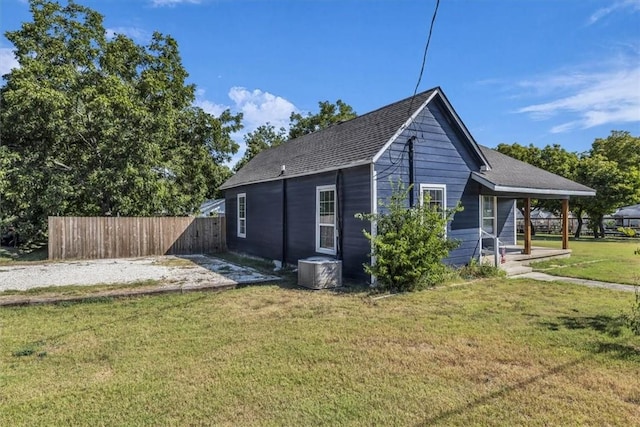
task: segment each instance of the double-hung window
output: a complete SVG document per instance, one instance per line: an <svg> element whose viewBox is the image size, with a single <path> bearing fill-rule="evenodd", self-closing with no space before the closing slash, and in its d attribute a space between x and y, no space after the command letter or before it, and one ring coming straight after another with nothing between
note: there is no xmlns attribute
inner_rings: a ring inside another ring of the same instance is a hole
<svg viewBox="0 0 640 427"><path fill-rule="evenodd" d="M439 210L445 215L446 203L446 185L440 184L420 184L420 201L423 206L426 202L430 208L434 207Z"/></svg>
<svg viewBox="0 0 640 427"><path fill-rule="evenodd" d="M421 205L425 205L431 208L434 208L441 212L443 217L446 215L446 208L447 204L446 199L446 185L442 184L420 184L420 201ZM446 237L447 230L445 225L444 233Z"/></svg>
<svg viewBox="0 0 640 427"><path fill-rule="evenodd" d="M316 187L316 252L334 255L336 254L336 194L335 185L330 185L326 186L320 186Z"/></svg>
<svg viewBox="0 0 640 427"><path fill-rule="evenodd" d="M239 193L237 196L237 236L239 237L246 238L246 193Z"/></svg>
<svg viewBox="0 0 640 427"><path fill-rule="evenodd" d="M495 231L496 209L495 205L496 203L496 196L482 196L482 230L489 234L494 235Z"/></svg>

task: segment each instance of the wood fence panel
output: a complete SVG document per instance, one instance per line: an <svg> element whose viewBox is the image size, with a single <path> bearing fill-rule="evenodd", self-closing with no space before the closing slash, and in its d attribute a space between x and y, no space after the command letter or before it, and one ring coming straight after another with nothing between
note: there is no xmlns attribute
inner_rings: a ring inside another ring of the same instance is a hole
<svg viewBox="0 0 640 427"><path fill-rule="evenodd" d="M151 255L215 253L226 250L225 229L225 217L212 218L176 217L48 217L49 235L49 259L81 259L137 257Z"/></svg>

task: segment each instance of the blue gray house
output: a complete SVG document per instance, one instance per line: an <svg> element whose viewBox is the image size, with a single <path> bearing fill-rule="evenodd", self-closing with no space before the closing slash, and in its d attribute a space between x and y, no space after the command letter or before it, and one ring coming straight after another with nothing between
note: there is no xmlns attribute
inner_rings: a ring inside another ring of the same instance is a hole
<svg viewBox="0 0 640 427"><path fill-rule="evenodd" d="M516 199L551 198L564 200L565 216L568 211L568 199L572 196L591 196L596 193L590 188L516 160L480 145L475 141L440 88L435 88L350 120L295 139L260 153L222 185L226 199L227 245L230 250L294 264L300 259L322 255L342 260L344 277L366 279L362 264L369 262L370 244L361 231L371 229L371 224L355 218L355 213L376 212L380 201L391 195L391 182L403 181L406 186L414 184L409 204L422 203L428 193L430 203L453 208L459 201L464 208L448 225L447 236L462 242L446 261L451 264L463 265L480 256L485 246L499 244L516 245Z"/></svg>

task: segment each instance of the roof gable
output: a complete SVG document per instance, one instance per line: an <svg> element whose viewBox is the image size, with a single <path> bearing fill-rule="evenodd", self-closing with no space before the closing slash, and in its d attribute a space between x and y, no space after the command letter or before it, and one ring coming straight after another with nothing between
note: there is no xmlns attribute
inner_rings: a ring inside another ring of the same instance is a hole
<svg viewBox="0 0 640 427"><path fill-rule="evenodd" d="M488 164L477 145L445 97L440 88L435 88L391 104L347 121L336 124L328 128L287 141L279 146L262 151L222 185L221 190L248 184L306 175L372 163L398 136L425 107L436 97L442 101L482 162Z"/></svg>

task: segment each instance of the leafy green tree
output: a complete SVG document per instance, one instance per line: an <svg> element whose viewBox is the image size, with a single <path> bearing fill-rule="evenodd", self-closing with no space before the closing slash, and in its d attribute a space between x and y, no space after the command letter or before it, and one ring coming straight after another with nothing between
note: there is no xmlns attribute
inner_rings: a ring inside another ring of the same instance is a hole
<svg viewBox="0 0 640 427"><path fill-rule="evenodd" d="M423 205L407 208L410 188L406 189L399 183L393 185L393 192L388 202L381 204L381 212L373 214L359 214L355 217L377 224L375 235L363 230L364 234L372 243L372 255L375 259L374 263L364 266L365 272L375 276L380 290L397 291L401 292L419 290L436 284L443 279L446 269L442 260L448 256L450 250L458 246L459 242L447 239L445 232L447 223L452 220L454 214L462 209L459 205L456 209L443 212L435 207L430 207L427 199Z"/></svg>
<svg viewBox="0 0 640 427"><path fill-rule="evenodd" d="M498 151L569 179L575 180L596 190L596 196L587 198L579 197L571 199L571 208L578 221L575 237L579 238L582 230L582 213L588 214L595 238L604 237L604 228L603 217L621 206L640 202L640 138L632 136L628 131L612 131L608 138L597 138L592 145L591 150L581 155L568 152L558 145L547 146L542 150L532 145L527 147L516 144L511 145L499 144ZM557 213L560 208L559 202L554 200L532 200L533 208L542 208Z"/></svg>
<svg viewBox="0 0 640 427"><path fill-rule="evenodd" d="M622 170L637 172L640 167L640 137L634 137L627 131L612 131L610 135L606 138L596 138L592 145L591 155L601 155L611 161L615 161ZM636 200L640 199L640 188L639 186L638 193L634 196Z"/></svg>
<svg viewBox="0 0 640 427"><path fill-rule="evenodd" d="M525 146L516 142L512 144L508 144L502 143L497 146L496 150L503 154L538 167L541 162L541 150L532 144Z"/></svg>
<svg viewBox="0 0 640 427"><path fill-rule="evenodd" d="M19 30L6 32L6 36L13 44L20 67L5 76L7 82L1 89L0 136L7 152L1 154L12 166L3 178L11 184L0 186L4 216L17 223L22 235L32 240L44 237L47 215L188 215L229 175L229 169L222 165L238 150L229 133L240 129L241 116L225 112L217 118L192 105L195 98L195 86L185 83L188 75L181 62L177 42L169 36L155 32L148 46L139 46L123 34L107 40L101 14L72 1L65 6L48 0L31 0L30 5L33 21L24 23Z"/></svg>
<svg viewBox="0 0 640 427"><path fill-rule="evenodd" d="M310 113L304 116L299 113L292 113L290 117L290 122L289 139L292 139L327 128L331 125L357 117L356 113L351 106L338 99L334 105L328 101L319 102L319 112L315 114Z"/></svg>
<svg viewBox="0 0 640 427"><path fill-rule="evenodd" d="M247 147L243 156L234 167L234 171L237 171L241 168L260 152L268 148L277 146L286 141L287 137L286 129L282 127L280 129L276 130L275 126L267 122L266 124L260 126L243 137Z"/></svg>
<svg viewBox="0 0 640 427"><path fill-rule="evenodd" d="M509 156L569 179L575 180L576 176L576 170L579 160L578 154L566 150L558 144L548 145L541 149L532 144L525 146L515 143L510 145L506 144L499 144L496 150ZM552 199L533 199L531 205L533 210L541 209L558 214L561 210L561 201ZM517 206L524 216L524 204L522 200L519 200ZM581 206L574 206L573 201L571 205L575 213Z"/></svg>
<svg viewBox="0 0 640 427"><path fill-rule="evenodd" d="M629 132L617 131L612 131L608 138L597 138L593 144L588 156L584 156L579 165L576 178L580 182L596 190L596 197L584 202L584 209L589 216L595 238L605 238L605 233L603 217L622 206L640 202L640 138L632 136Z"/></svg>

